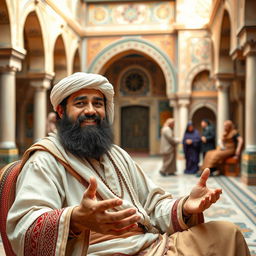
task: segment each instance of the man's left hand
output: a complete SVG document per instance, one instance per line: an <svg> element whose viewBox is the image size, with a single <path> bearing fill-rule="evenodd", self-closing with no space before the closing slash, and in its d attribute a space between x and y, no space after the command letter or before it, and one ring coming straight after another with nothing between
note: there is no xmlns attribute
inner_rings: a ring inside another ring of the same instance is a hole
<svg viewBox="0 0 256 256"><path fill-rule="evenodd" d="M207 209L208 208L219 199L221 192L222 194L222 189L219 188L215 189L209 189L206 185L206 183L210 174L210 171L207 167L202 173L200 177L199 181L195 187L192 190L188 198L184 204L183 206L183 210L185 214L191 214L200 213Z"/></svg>

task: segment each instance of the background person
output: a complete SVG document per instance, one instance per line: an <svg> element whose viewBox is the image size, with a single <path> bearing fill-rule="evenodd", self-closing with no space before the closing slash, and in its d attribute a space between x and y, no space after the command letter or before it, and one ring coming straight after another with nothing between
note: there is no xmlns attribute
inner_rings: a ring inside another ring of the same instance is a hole
<svg viewBox="0 0 256 256"><path fill-rule="evenodd" d="M220 140L218 148L215 150L208 151L205 157L203 162L202 169L206 167L211 169L211 174L216 175L220 174L220 172L217 168L219 164L223 163L223 161L227 158L232 156L236 158L239 158L240 156L243 144L243 139L235 128L233 122L230 120L226 120L224 123L224 131Z"/></svg>
<svg viewBox="0 0 256 256"><path fill-rule="evenodd" d="M56 126L57 116L55 112L51 112L48 114L46 128L47 135L52 132L56 132Z"/></svg>
<svg viewBox="0 0 256 256"><path fill-rule="evenodd" d="M210 150L216 149L215 148L215 129L208 119L203 119L201 122L202 131L201 142L201 150L203 154L203 160L204 158L206 153Z"/></svg>
<svg viewBox="0 0 256 256"><path fill-rule="evenodd" d="M160 174L163 176L167 176L174 175L177 170L176 163L176 146L179 142L179 140L178 139L174 137L174 133L173 129L175 124L174 119L170 118L165 121L165 122L162 129L161 129L160 150L161 155L162 153L163 159L162 166L160 170Z"/></svg>
<svg viewBox="0 0 256 256"><path fill-rule="evenodd" d="M198 163L199 165L200 156L200 152L201 138L197 129L195 129L192 122L188 122L183 139L183 148L185 159L186 165L185 163L185 168L184 173L189 174L194 174L197 172L199 168Z"/></svg>
<svg viewBox="0 0 256 256"><path fill-rule="evenodd" d="M76 255L134 255L140 253L147 255L162 255L166 254L177 255L208 255L210 250L213 255L238 256L249 255L249 250L241 233L236 226L228 222L215 222L203 223L203 211L208 208L219 199L222 189L209 189L206 184L209 174L209 168L204 171L198 182L189 195L175 200L171 195L154 184L124 150L113 143L113 137L111 126L114 116L114 109L113 100L114 92L113 87L105 77L96 74L76 73L63 79L53 87L50 98L54 109L58 112L57 133L52 133L29 149L24 156L25 163L17 180L15 200L9 212L7 222L7 229L8 237L16 254L29 255Z"/></svg>

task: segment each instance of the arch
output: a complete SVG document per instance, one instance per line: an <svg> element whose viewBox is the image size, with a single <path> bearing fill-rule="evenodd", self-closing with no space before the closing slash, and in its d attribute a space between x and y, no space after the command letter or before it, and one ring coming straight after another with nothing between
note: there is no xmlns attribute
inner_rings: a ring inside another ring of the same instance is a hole
<svg viewBox="0 0 256 256"><path fill-rule="evenodd" d="M95 58L91 64L88 69L89 72L98 73L102 72L103 68L110 60L123 52L132 51L136 51L141 53L152 58L160 67L163 71L166 83L166 92L167 96L169 96L177 91L176 78L176 73L174 68L172 64L167 55L154 45L145 40L137 38L125 38L127 39L122 39L115 42L111 44L101 51Z"/></svg>
<svg viewBox="0 0 256 256"><path fill-rule="evenodd" d="M73 56L73 63L72 61L73 65L72 67L73 73L81 71L81 64L80 60L79 49L77 48Z"/></svg>
<svg viewBox="0 0 256 256"><path fill-rule="evenodd" d="M210 64L206 63L202 63L198 65L193 68L189 71L185 81L185 88L187 89L189 88L191 92L192 90L192 85L193 79L194 79L196 75L205 70L208 70L210 72L211 69Z"/></svg>
<svg viewBox="0 0 256 256"><path fill-rule="evenodd" d="M56 40L55 42L54 49L54 68L55 76L54 80L55 83L66 76L67 76L67 60L66 49L64 43L64 41L62 35L59 35Z"/></svg>
<svg viewBox="0 0 256 256"><path fill-rule="evenodd" d="M189 113L189 120L192 120L192 118L196 111L200 109L201 108L205 107L210 109L211 110L212 110L216 117L217 115L217 105L213 103L207 102L209 101L205 101L203 102L197 103L192 105Z"/></svg>
<svg viewBox="0 0 256 256"><path fill-rule="evenodd" d="M27 67L22 67L24 68L22 69L26 68L31 72L36 73L40 72L40 73L45 71L45 49L43 43L43 39L41 26L37 15L35 11L31 11L33 12L30 12L26 19L23 30L24 32L24 46L27 51L27 56L26 54L25 60L27 64Z"/></svg>
<svg viewBox="0 0 256 256"><path fill-rule="evenodd" d="M0 1L0 36L1 40L0 45L1 49L3 46L4 48L11 47L11 33L10 20L9 11L5 1Z"/></svg>
<svg viewBox="0 0 256 256"><path fill-rule="evenodd" d="M218 50L219 58L218 57L219 62L218 65L219 73L233 73L233 69L232 60L230 56L231 42L231 22L229 12L226 10L224 10L223 15L221 21L220 33L219 42L219 52Z"/></svg>
<svg viewBox="0 0 256 256"><path fill-rule="evenodd" d="M209 104L208 106L202 106L198 108L194 111L192 116L191 114L190 121L191 119L195 127L200 133L202 132L201 121L206 118L211 122L214 127L216 127L216 123L217 119L216 113L212 110L214 109L209 108Z"/></svg>

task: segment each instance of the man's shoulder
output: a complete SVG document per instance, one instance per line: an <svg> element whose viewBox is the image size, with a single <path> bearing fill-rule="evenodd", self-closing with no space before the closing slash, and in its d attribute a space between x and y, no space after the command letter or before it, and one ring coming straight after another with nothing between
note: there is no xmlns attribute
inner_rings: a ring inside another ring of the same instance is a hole
<svg viewBox="0 0 256 256"><path fill-rule="evenodd" d="M166 126L164 127L163 127L161 131L163 135L164 132L164 134L169 133L173 132L172 131L172 129L170 127Z"/></svg>
<svg viewBox="0 0 256 256"><path fill-rule="evenodd" d="M36 152L35 150L29 158L28 158L27 162L58 162L57 160L50 152L41 150L36 150Z"/></svg>
<svg viewBox="0 0 256 256"><path fill-rule="evenodd" d="M113 144L110 150L110 154L111 153L115 155L117 155L127 158L131 158L131 157L128 153L128 152L124 150L124 149L119 146L115 144Z"/></svg>

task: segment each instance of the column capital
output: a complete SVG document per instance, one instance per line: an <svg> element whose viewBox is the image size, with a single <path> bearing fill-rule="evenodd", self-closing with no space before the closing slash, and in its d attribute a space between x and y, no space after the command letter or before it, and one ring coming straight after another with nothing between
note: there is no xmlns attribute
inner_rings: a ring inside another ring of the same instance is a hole
<svg viewBox="0 0 256 256"><path fill-rule="evenodd" d="M46 90L50 88L51 82L54 76L53 74L47 73L29 73L28 72L27 77L30 81L30 85L35 88L38 89L46 89Z"/></svg>
<svg viewBox="0 0 256 256"><path fill-rule="evenodd" d="M178 106L178 104L177 99L170 99L169 102L169 106L173 107L174 108Z"/></svg>
<svg viewBox="0 0 256 256"><path fill-rule="evenodd" d="M177 92L178 105L180 106L187 107L190 103L190 93L186 92L179 92L178 94Z"/></svg>
<svg viewBox="0 0 256 256"><path fill-rule="evenodd" d="M252 25L248 25L246 26L242 26L238 32L237 35L239 40L239 44L243 49L243 55L246 56L248 52L248 45L255 44L256 32L256 26Z"/></svg>
<svg viewBox="0 0 256 256"><path fill-rule="evenodd" d="M188 107L189 103L190 103L189 99L179 99L178 101L178 105L182 107Z"/></svg>
<svg viewBox="0 0 256 256"><path fill-rule="evenodd" d="M234 75L229 73L218 73L214 75L214 77L216 81L216 88L219 90L227 90L228 88L231 84L234 79Z"/></svg>
<svg viewBox="0 0 256 256"><path fill-rule="evenodd" d="M176 93L172 93L171 97L167 97L169 98L169 106L174 107L176 107L178 105L177 101L177 97Z"/></svg>
<svg viewBox="0 0 256 256"><path fill-rule="evenodd" d="M245 44L243 54L245 57L249 55L256 55L256 40L253 39L251 40Z"/></svg>
<svg viewBox="0 0 256 256"><path fill-rule="evenodd" d="M0 72L9 71L7 72L12 71L16 72L21 70L22 66L22 60L24 59L26 52L26 50L24 49L4 48L0 48Z"/></svg>

